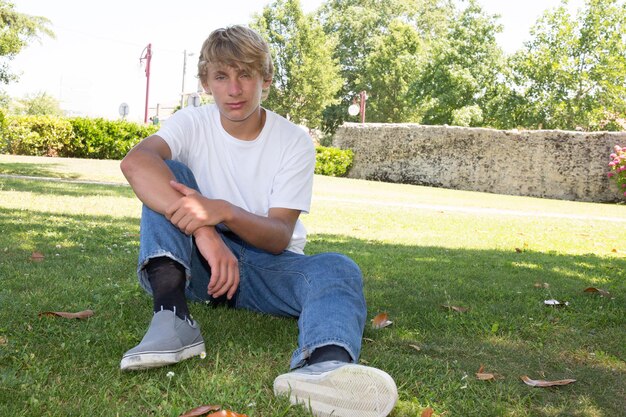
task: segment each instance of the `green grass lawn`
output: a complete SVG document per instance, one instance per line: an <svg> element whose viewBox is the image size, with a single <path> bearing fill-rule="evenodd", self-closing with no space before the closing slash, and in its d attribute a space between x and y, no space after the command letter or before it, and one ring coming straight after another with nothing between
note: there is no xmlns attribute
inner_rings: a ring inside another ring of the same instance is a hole
<svg viewBox="0 0 626 417"><path fill-rule="evenodd" d="M496 195L316 176L313 208L303 219L311 235L306 253L337 251L350 255L363 269L369 318L386 310L394 325L380 330L366 328L361 362L384 369L396 379L400 398L392 417L419 416L425 407L433 407L436 416L577 416L610 417L626 415L626 205L593 204ZM176 416L201 404L216 404L251 417L308 416L308 412L272 395L273 377L287 371L290 354L296 346L297 328L294 320L192 304L192 313L202 326L208 357L188 360L171 367L125 374L118 369L121 355L141 339L152 314L150 298L139 288L135 277L140 207L130 188L108 183L125 183L116 162L6 156L0 159L0 212L0 416ZM43 311L78 311L92 308L96 314L86 321L37 316ZM576 379L575 384L550 388L530 388L520 380L521 375L544 380ZM479 381L475 375L481 365L498 376L495 381ZM62 182L14 178L5 175L39 176L66 179ZM567 307L555 308L542 305L547 298L570 302ZM591 286L610 291L611 298L583 292ZM465 314L444 309L444 304L470 308ZM45 255L40 263L29 259L35 250ZM108 184L87 184L74 181L100 181Z"/></svg>

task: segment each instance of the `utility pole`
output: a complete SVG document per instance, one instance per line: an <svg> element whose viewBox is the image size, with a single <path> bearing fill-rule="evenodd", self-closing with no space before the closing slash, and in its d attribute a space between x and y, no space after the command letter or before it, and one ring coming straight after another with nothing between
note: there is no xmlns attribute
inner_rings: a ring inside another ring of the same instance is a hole
<svg viewBox="0 0 626 417"><path fill-rule="evenodd" d="M184 53L183 69L182 76L182 80L181 95L180 106L181 110L184 107L185 103L185 80L186 70L187 60L187 56L192 56L195 54L193 53L187 53L186 49L185 48Z"/></svg>
<svg viewBox="0 0 626 417"><path fill-rule="evenodd" d="M151 43L149 43L146 48L144 48L140 57L140 63L142 63L145 59L146 63L146 71L145 69L147 79L146 84L145 110L144 115L144 122L146 125L148 118L148 104L149 94L150 72L150 65L152 56L151 47Z"/></svg>

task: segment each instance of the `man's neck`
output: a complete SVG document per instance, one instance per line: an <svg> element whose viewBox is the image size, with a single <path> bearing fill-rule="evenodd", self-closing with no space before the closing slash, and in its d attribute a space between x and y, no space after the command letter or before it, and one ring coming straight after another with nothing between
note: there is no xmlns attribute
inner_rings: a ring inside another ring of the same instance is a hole
<svg viewBox="0 0 626 417"><path fill-rule="evenodd" d="M265 110L259 106L257 110L244 120L240 121L233 121L226 118L220 114L220 120L223 128L228 134L237 139L247 141L251 141L257 138L261 132L264 126L266 118Z"/></svg>

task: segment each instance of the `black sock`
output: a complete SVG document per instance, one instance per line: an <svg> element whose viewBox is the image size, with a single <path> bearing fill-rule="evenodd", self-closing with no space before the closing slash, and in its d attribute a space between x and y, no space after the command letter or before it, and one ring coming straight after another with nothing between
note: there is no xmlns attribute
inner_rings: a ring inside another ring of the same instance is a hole
<svg viewBox="0 0 626 417"><path fill-rule="evenodd" d="M189 312L184 291L186 280L185 271L184 267L177 262L167 257L158 257L150 260L145 267L153 293L153 306L155 312L161 311L162 309L174 311L178 317L184 320L189 317Z"/></svg>
<svg viewBox="0 0 626 417"><path fill-rule="evenodd" d="M328 345L315 349L309 358L307 362L310 365L326 361L330 361L334 360L342 362L351 362L351 358L350 355L344 348L337 345Z"/></svg>

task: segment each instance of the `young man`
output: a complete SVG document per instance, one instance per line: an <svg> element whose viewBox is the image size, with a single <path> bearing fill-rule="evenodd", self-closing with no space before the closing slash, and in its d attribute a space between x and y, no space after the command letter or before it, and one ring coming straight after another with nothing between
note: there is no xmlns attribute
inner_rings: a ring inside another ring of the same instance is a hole
<svg viewBox="0 0 626 417"><path fill-rule="evenodd" d="M145 336L138 345L124 354L121 363L122 370L135 370L168 365L203 353L205 348L199 326L190 316L186 300L213 302L226 299L230 306L271 314L297 317L299 329L298 348L293 354L289 373L277 377L274 383L274 393L288 395L293 403L305 403L318 416L384 417L391 411L397 399L397 390L393 379L383 371L357 364L366 315L360 270L353 261L342 255L329 253L309 256L303 254L307 233L298 218L301 212L309 212L316 152L304 130L259 105L268 93L274 71L268 46L256 32L239 25L214 31L202 45L198 74L204 88L216 100L214 105L186 108L174 114L157 133L143 140L122 160L121 169L143 205L138 273L141 285L154 298L154 315Z"/></svg>

